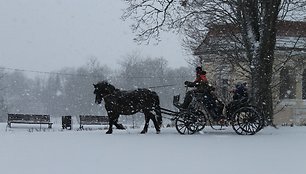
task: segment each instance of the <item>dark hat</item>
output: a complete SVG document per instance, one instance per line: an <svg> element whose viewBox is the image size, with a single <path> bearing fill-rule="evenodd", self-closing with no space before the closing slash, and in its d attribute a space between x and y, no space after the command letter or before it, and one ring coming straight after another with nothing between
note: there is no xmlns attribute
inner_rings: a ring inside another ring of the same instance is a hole
<svg viewBox="0 0 306 174"><path fill-rule="evenodd" d="M202 71L202 67L198 66L197 68L196 66L196 70L197 72Z"/></svg>

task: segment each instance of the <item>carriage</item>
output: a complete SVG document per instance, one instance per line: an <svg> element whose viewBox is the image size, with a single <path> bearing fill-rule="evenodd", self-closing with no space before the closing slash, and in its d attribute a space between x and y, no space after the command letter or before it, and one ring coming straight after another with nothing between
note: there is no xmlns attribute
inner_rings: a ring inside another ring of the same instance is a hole
<svg viewBox="0 0 306 174"><path fill-rule="evenodd" d="M175 121L175 127L180 134L193 134L204 129L208 125L215 129L218 125L219 129L225 126L232 126L236 133L242 135L253 135L262 129L264 125L264 121L263 116L257 108L251 105L247 98L244 98L240 100L234 100L224 107L224 104L215 97L214 100L211 92L194 93L193 98L187 109L181 109L178 111L174 111L160 107L160 103L159 98L156 92L144 88L130 91L119 90L105 80L94 85L94 93L96 96L95 103L100 104L102 100L104 100L105 106L109 119L109 128L106 134L111 134L113 125L120 129L124 129L123 125L118 123L118 119L120 115L132 115L138 112L144 113L145 119L145 125L141 133L145 133L148 131L149 121L152 120L156 129L156 133L160 133L160 127L162 123L162 113L171 116L171 120ZM178 107L179 100L179 96L174 96L173 101L174 106Z"/></svg>
<svg viewBox="0 0 306 174"><path fill-rule="evenodd" d="M231 126L237 134L242 135L253 135L260 131L264 126L264 121L263 114L256 107L251 105L249 99L245 98L238 100L233 101L228 104L224 107L224 104L220 100L216 100L213 104L208 98L209 93L195 93L192 100L187 109L182 109L178 111L178 112L163 108L161 108L162 113L172 116L174 116L170 119L174 121L176 129L180 134L193 134L202 130L207 126L209 126L216 130L221 130L225 127ZM173 105L179 108L178 104L179 102L179 95L173 97Z"/></svg>

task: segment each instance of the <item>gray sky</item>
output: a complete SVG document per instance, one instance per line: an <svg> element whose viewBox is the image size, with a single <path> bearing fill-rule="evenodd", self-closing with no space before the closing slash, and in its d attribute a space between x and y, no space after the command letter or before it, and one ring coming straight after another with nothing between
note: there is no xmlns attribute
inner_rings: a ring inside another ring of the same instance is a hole
<svg viewBox="0 0 306 174"><path fill-rule="evenodd" d="M168 60L171 67L187 66L186 56L181 47L179 36L167 33L163 35L162 40L158 45L140 46L133 42L134 35L129 27L129 23L119 20L125 5L121 0L0 0L0 66L12 68L25 69L40 71L49 71L58 70L65 67L71 67L85 65L90 57L97 57L101 64L105 64L111 67L118 67L118 63L125 56L134 52L139 52L142 56L159 57L163 57Z"/></svg>

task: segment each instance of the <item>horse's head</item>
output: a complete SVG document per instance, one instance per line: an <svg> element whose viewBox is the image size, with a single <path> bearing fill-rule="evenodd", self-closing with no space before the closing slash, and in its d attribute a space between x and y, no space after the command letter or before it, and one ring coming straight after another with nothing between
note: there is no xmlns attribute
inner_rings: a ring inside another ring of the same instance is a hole
<svg viewBox="0 0 306 174"><path fill-rule="evenodd" d="M96 84L93 84L94 88L94 94L96 95L95 99L95 103L99 104L101 103L103 98L108 95L113 93L115 91L115 87L107 82L105 81L103 81Z"/></svg>

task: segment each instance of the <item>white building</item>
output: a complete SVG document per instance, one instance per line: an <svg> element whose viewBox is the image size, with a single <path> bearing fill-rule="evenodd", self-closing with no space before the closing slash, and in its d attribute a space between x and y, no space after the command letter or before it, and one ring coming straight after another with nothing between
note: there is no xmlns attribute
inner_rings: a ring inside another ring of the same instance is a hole
<svg viewBox="0 0 306 174"><path fill-rule="evenodd" d="M275 90L274 94L275 98L275 113L274 120L276 124L292 124L306 124L306 22L298 21L279 21L277 25L277 36L275 52L275 60L274 68L275 72L273 84L275 85ZM194 55L198 56L202 64L208 70L211 79L215 79L216 86L219 87L219 93L223 99L228 99L229 95L228 91L233 85L237 81L246 79L243 70L243 62L247 62L242 49L240 42L241 35L238 28L232 24L225 24L223 25L216 25L208 26L209 30L205 38L198 48L194 50ZM238 59L242 63L240 67L230 63L232 59Z"/></svg>

